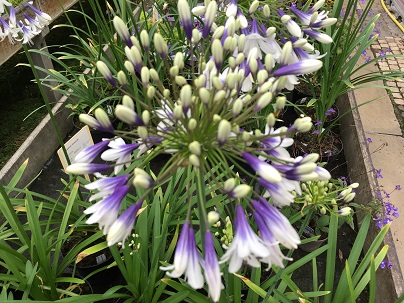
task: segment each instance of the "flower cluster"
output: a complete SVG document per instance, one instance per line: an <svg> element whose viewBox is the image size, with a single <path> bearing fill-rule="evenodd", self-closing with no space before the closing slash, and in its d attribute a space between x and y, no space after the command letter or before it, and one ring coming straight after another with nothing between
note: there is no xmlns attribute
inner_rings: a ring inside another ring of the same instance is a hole
<svg viewBox="0 0 404 303"><path fill-rule="evenodd" d="M89 199L97 202L84 212L90 215L87 224L97 223L107 236L108 246L125 241L132 231L137 212L147 201L147 193L165 183L176 171L186 167L188 172L193 172L197 190L198 206L190 203L175 252L173 264L162 268L175 278L185 275L189 285L196 289L203 287L205 278L211 298L217 303L222 288L220 264L229 261L228 272L237 272L244 262L257 268L261 263L283 267L284 256L280 246L294 250L300 242L298 234L278 208L294 202L294 192L300 192L300 181L326 181L331 177L327 169L317 166L318 154L310 154L293 158L286 149L293 144L293 134L310 131L312 124L309 117L298 118L291 126L275 128L276 116L270 109L280 110L285 106L286 98L280 94L284 88L291 89L296 82L296 76L317 71L322 65L308 40L312 37L320 42L329 43L331 39L318 32L320 28L333 24L323 12L317 12L324 1L318 2L306 13L291 9L301 22L300 26L280 9L277 16L285 27L283 35L276 39L276 27L268 27L254 18L256 12L271 16L267 5L258 11L258 1L253 2L246 16L234 0L222 10L214 0L192 10L186 0L179 0L178 5L179 18L184 30L183 48L171 55L165 38L157 31L150 37L146 31L141 31L138 36L131 35L131 30L118 15L113 18L114 27L123 44L123 51L126 57L123 70L114 71L114 67L105 61L97 61L96 66L99 73L122 94L122 104L117 105L114 114L121 121L128 125L127 130L115 130L106 112L100 108L96 109L93 116L82 114L79 119L93 128L116 134L115 138L107 139L83 150L66 170L69 173L80 174L95 173L99 179L86 185L86 189L99 191ZM220 214L229 217L234 226L234 236L224 255L217 256L207 217L206 188L214 188L227 197L230 213ZM147 171L146 165L160 154L170 154L169 160L154 179ZM143 195L119 216L122 202L132 186ZM202 253L198 247L194 230L193 208L198 208ZM241 173L263 188L261 193L240 178ZM203 15L202 24L195 28L194 14ZM98 155L110 164L92 163ZM109 177L100 175L113 169L113 175ZM136 94L131 91L130 83L136 83ZM214 22L224 18L223 26ZM255 221L259 235L252 227ZM164 71L158 70L157 65L163 66ZM247 209L253 216L247 216Z"/></svg>
<svg viewBox="0 0 404 303"><path fill-rule="evenodd" d="M48 25L52 18L47 14L41 11L33 6L31 1L26 3L25 7L30 9L32 13L31 15L24 13L24 20L17 20L15 10L11 3L5 0L0 0L0 42L4 40L7 36L12 45L16 40L24 44L32 44L32 38L40 33L43 28ZM8 15L2 15L6 12L8 12Z"/></svg>

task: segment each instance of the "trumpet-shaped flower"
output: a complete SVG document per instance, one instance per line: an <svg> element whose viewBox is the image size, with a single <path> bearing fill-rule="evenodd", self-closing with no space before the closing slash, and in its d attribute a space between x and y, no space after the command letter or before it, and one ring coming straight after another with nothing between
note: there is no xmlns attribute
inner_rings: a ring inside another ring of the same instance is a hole
<svg viewBox="0 0 404 303"><path fill-rule="evenodd" d="M209 289L209 294L211 298L214 302L218 302L220 298L221 291L223 286L221 279L221 273L219 264L217 256L215 250L214 246L213 237L210 231L207 231L205 235L205 257L202 263L204 271L205 278Z"/></svg>
<svg viewBox="0 0 404 303"><path fill-rule="evenodd" d="M260 233L260 237L270 252L269 256L261 260L262 263L268 263L268 270L273 264L279 267L284 268L283 260L293 260L284 256L279 246L279 241L277 241L268 227L264 220L262 216L259 212L255 211L253 214L258 227Z"/></svg>
<svg viewBox="0 0 404 303"><path fill-rule="evenodd" d="M118 138L110 141L108 145L111 148L102 153L101 158L106 161L116 161L116 166L115 164L114 171L116 175L123 169L124 165L127 167L130 165L131 155L132 152L139 147L140 144L136 143L132 144L126 144L122 138Z"/></svg>
<svg viewBox="0 0 404 303"><path fill-rule="evenodd" d="M108 230L107 238L108 246L112 246L116 243L121 242L123 248L126 239L130 235L132 230L133 230L137 214L142 205L143 201L141 200L137 202L130 205L128 209L123 212L117 220L113 222L113 223Z"/></svg>
<svg viewBox="0 0 404 303"><path fill-rule="evenodd" d="M77 154L74 160L77 163L89 163L95 159L102 151L106 149L109 143L109 139L105 139L105 140L88 147L81 151Z"/></svg>
<svg viewBox="0 0 404 303"><path fill-rule="evenodd" d="M121 176L107 177L103 177L101 174L99 179L83 186L89 190L98 190L99 192L95 194L94 194L90 197L89 201L93 201L99 199L99 198L103 198L111 194L118 188L124 185L129 181L130 176L131 175L127 174Z"/></svg>
<svg viewBox="0 0 404 303"><path fill-rule="evenodd" d="M255 209L261 216L264 222L276 240L284 246L289 249L296 248L299 243L300 245L300 240L299 236L286 217L276 208L268 203L266 200L261 198L259 201L253 201L252 204Z"/></svg>
<svg viewBox="0 0 404 303"><path fill-rule="evenodd" d="M167 272L167 275L174 278L177 278L181 276L185 273L186 279L189 285L195 289L202 288L204 283L201 269L200 260L201 258L197 249L195 241L195 237L193 229L190 227L188 222L185 222L182 229L180 237L177 244L174 257L174 264L166 267L160 267L161 270L170 271L172 272Z"/></svg>
<svg viewBox="0 0 404 303"><path fill-rule="evenodd" d="M232 242L225 254L221 257L221 262L225 262L230 259L229 269L229 273L234 273L238 271L245 260L249 266L260 267L259 259L268 257L270 253L269 251L262 241L254 232L249 225L243 209L241 205L237 205L236 209L235 228L234 237Z"/></svg>
<svg viewBox="0 0 404 303"><path fill-rule="evenodd" d="M100 229L103 229L104 234L107 234L111 226L115 221L118 215L121 203L123 199L129 191L129 187L125 185L117 188L114 192L100 201L86 209L84 212L86 214L92 214L86 221L87 224L91 224L98 223Z"/></svg>

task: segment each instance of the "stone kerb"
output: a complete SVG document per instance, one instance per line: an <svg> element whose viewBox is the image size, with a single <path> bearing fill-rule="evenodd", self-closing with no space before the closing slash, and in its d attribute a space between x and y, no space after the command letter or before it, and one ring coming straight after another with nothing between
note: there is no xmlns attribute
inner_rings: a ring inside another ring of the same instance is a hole
<svg viewBox="0 0 404 303"><path fill-rule="evenodd" d="M353 182L358 182L361 186L357 190L355 200L356 203L366 205L370 202L376 200L376 192L379 187L376 179L374 175L374 170L371 155L367 145L365 142L366 138L361 118L357 109L351 111L351 107L356 109L357 105L354 92L350 92L339 99L337 104L341 112L350 112L342 117L340 129L344 147L344 151L347 162L348 171L348 175ZM404 282L395 245L391 230L390 229L384 240L384 244L389 246L387 257L390 262L395 265L390 269L379 269L376 274L377 283L376 302L395 302L398 297L404 292ZM364 252L367 251L371 243L380 230L375 224L372 223L365 244ZM359 222L362 220L360 212L358 215Z"/></svg>
<svg viewBox="0 0 404 303"><path fill-rule="evenodd" d="M57 138L56 133L48 115L47 115L34 130L24 142L12 157L0 171L0 182L4 185L8 184L20 166L28 159L29 159L28 165L18 185L21 188L30 183L41 170L43 165L60 145ZM66 97L62 97L57 104L52 110L59 128L60 133L63 138L71 131L73 125L69 118L71 111L65 108Z"/></svg>

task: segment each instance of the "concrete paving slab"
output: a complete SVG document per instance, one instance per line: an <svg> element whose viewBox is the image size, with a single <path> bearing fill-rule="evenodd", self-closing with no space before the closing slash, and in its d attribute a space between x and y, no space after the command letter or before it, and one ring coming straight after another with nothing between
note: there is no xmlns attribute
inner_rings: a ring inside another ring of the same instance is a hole
<svg viewBox="0 0 404 303"><path fill-rule="evenodd" d="M368 145L373 165L375 169L381 169L380 175L383 176L376 179L379 185L380 193L383 197L383 202L390 202L401 210L404 210L404 190L395 190L396 186L399 185L404 188L404 171L402 170L401 163L404 156L404 138L400 136L383 135L371 133L365 131L365 135L373 141ZM394 220L393 224L391 226L391 230L393 237L397 254L399 257L401 271L404 272L404 238L402 232L404 229L404 220L399 218Z"/></svg>

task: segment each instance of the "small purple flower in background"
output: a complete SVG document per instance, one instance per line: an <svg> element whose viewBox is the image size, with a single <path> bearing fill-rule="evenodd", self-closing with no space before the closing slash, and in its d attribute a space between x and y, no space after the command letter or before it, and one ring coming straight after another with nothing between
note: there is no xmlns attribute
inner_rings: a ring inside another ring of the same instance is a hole
<svg viewBox="0 0 404 303"><path fill-rule="evenodd" d="M319 120L313 125L316 126L322 125L322 121L320 120Z"/></svg>
<svg viewBox="0 0 404 303"><path fill-rule="evenodd" d="M367 139L366 137L366 141L369 143L372 143L373 142L371 138L369 137Z"/></svg>
<svg viewBox="0 0 404 303"><path fill-rule="evenodd" d="M376 192L377 197L381 200L383 200L383 198L380 191L376 191L375 194Z"/></svg>
<svg viewBox="0 0 404 303"><path fill-rule="evenodd" d="M321 133L320 132L319 130L316 130L312 132L313 135L317 135Z"/></svg>
<svg viewBox="0 0 404 303"><path fill-rule="evenodd" d="M386 260L383 260L380 265L381 266L379 267L383 269L387 267L389 269L393 268L392 267L392 263L391 265L390 261Z"/></svg>
<svg viewBox="0 0 404 303"><path fill-rule="evenodd" d="M400 185L396 185L395 190L401 190L402 189Z"/></svg>
<svg viewBox="0 0 404 303"><path fill-rule="evenodd" d="M366 57L367 53L367 51L365 49L362 53L362 55Z"/></svg>
<svg viewBox="0 0 404 303"><path fill-rule="evenodd" d="M325 115L328 116L332 115L333 114L337 112L332 108L331 108L327 110L326 109Z"/></svg>
<svg viewBox="0 0 404 303"><path fill-rule="evenodd" d="M383 178L382 174L381 173L382 169L375 169L376 174L376 178Z"/></svg>
<svg viewBox="0 0 404 303"><path fill-rule="evenodd" d="M372 59L372 58L368 56L365 60L365 63L367 63L371 61Z"/></svg>
<svg viewBox="0 0 404 303"><path fill-rule="evenodd" d="M382 50L381 50L379 54L379 58L381 56L386 56L386 52Z"/></svg>

